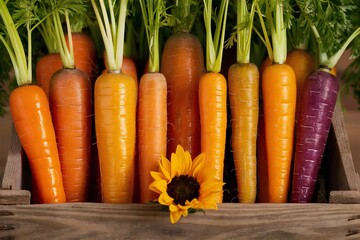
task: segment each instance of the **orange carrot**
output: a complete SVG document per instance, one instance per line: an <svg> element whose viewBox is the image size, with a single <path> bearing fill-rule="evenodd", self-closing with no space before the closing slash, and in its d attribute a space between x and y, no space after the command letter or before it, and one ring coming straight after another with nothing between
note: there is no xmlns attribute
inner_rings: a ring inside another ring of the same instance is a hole
<svg viewBox="0 0 360 240"><path fill-rule="evenodd" d="M255 5L253 4L250 12L248 11L246 1L244 0L237 0L238 26L250 21L246 28L237 31L237 62L230 67L228 77L229 96L230 104L232 129L231 144L237 180L238 196L239 202L244 203L254 203L256 199L257 178L256 167L257 163L256 154L256 144L259 109L259 71L255 64L250 63L250 48L252 25L254 15Z"/></svg>
<svg viewBox="0 0 360 240"><path fill-rule="evenodd" d="M59 158L54 129L52 122L48 101L44 92L40 87L32 85L28 85L17 88L11 92L9 103L14 125L29 162L32 175L38 193L39 203L60 203L66 201L63 185Z"/></svg>
<svg viewBox="0 0 360 240"><path fill-rule="evenodd" d="M149 190L148 186L153 180L149 172L160 168L158 163L162 155L165 156L166 152L167 114L167 107L166 103L167 95L167 87L166 80L163 74L159 73L146 73L141 78L139 88L139 94L138 125L138 135L139 143L138 143L140 187L140 202L146 202L156 200L159 194Z"/></svg>
<svg viewBox="0 0 360 240"><path fill-rule="evenodd" d="M127 10L127 0L118 2L116 6L110 5L106 7L101 7L101 16L95 0L91 0L92 5L95 13L105 47L108 66L108 71L102 73L97 79L95 83L94 95L95 117L95 125L99 159L101 178L101 183L102 201L113 203L128 203L132 202L133 196L134 172L134 163L136 139L136 119L137 89L136 84L133 78L122 73L124 42L125 23ZM111 24L108 15L115 16L114 8L120 9L118 17L111 18ZM105 6L104 0L100 0L102 6Z"/></svg>
<svg viewBox="0 0 360 240"><path fill-rule="evenodd" d="M166 155L167 139L167 83L164 75L159 72L160 68L159 65L160 61L159 46L159 28L163 25L160 23L166 20L163 12L165 1L149 1L141 0L140 4L143 21L145 25L146 33L149 49L149 72L144 74L140 79L139 92L138 130L138 139L139 141L138 148L140 196L140 202L146 202L155 200L160 196L149 189L149 185L153 180L150 174L151 171L157 171L159 168L159 161L161 157Z"/></svg>
<svg viewBox="0 0 360 240"><path fill-rule="evenodd" d="M52 122L48 99L42 89L36 85L32 85L32 32L35 28L37 22L32 19L22 18L21 22L27 26L27 56L21 39L11 15L4 1L0 0L0 14L4 27L3 32L0 37L0 41L4 44L12 62L15 76L18 86L11 92L9 101L10 109L14 126L29 163L33 182L37 191L37 197L40 203L61 203L66 201L63 185L59 158L54 129ZM35 10L30 8L25 10L30 11ZM22 12L25 9L15 9Z"/></svg>
<svg viewBox="0 0 360 240"><path fill-rule="evenodd" d="M283 15L286 5L279 1L266 2L266 15L269 22L271 33L272 45L267 41L266 45L268 50L269 57L275 63L265 68L262 75L262 92L264 107L265 135L268 166L269 202L287 202L289 187L291 162L292 158L294 134L296 99L296 79L294 71L289 65L285 64L287 51L286 46L286 29ZM257 4L258 13L261 21L262 17L259 6ZM263 32L265 36L267 35L265 26L262 21ZM272 53L272 46L274 50Z"/></svg>
<svg viewBox="0 0 360 240"><path fill-rule="evenodd" d="M63 181L67 202L82 202L87 201L89 183L90 163L91 157L90 153L91 147L91 126L92 106L91 102L92 96L91 84L87 75L79 69L69 69L65 68L56 72L51 79L50 88L50 107L57 140L59 154L63 177Z"/></svg>
<svg viewBox="0 0 360 240"><path fill-rule="evenodd" d="M170 158L171 153L175 152L177 145L180 145L190 153L194 159L201 151L201 139L200 126L199 105L198 86L201 75L205 73L205 69L203 51L200 41L195 36L188 32L181 31L173 34L166 42L163 51L161 63L161 71L166 77L168 88L168 119L169 125L167 137L168 138L167 155Z"/></svg>
<svg viewBox="0 0 360 240"><path fill-rule="evenodd" d="M300 104L301 93L302 95L302 89L304 85L305 81L307 77L311 72L315 71L315 60L313 56L307 51L302 49L294 49L287 53L286 63L285 61L285 63L289 65L294 71L296 79L297 89L297 98L296 102ZM297 104L297 113L298 115L299 104Z"/></svg>
<svg viewBox="0 0 360 240"><path fill-rule="evenodd" d="M285 64L275 64L265 69L262 78L262 84L264 104L265 125L266 145L269 173L269 202L287 202L287 193L289 189L289 184L290 172L293 144L293 135L295 119L296 95L296 82L295 75L291 67Z"/></svg>
<svg viewBox="0 0 360 240"><path fill-rule="evenodd" d="M58 53L49 53L40 58L38 62L36 64L36 84L43 89L48 99L49 99L49 90L50 80L52 76L54 73L62 68L62 64L60 54Z"/></svg>
<svg viewBox="0 0 360 240"><path fill-rule="evenodd" d="M215 72L207 72L201 78L199 84L199 100L200 110L201 132L201 152L206 153L206 164L211 166L216 169L216 178L221 180L223 177L226 136L227 118L227 109L226 105L227 97L227 85L226 80L222 74ZM222 191L220 191L217 197L217 202L222 202Z"/></svg>
<svg viewBox="0 0 360 240"><path fill-rule="evenodd" d="M223 181L224 162L226 138L227 118L227 83L225 77L220 73L222 56L223 52L227 12L229 1L227 0L221 2L219 13L216 23L216 27L215 32L220 34L216 34L213 40L211 23L212 19L212 10L213 8L211 0L204 0L204 20L206 31L206 68L207 72L201 76L199 84L199 104L200 114L201 136L201 152L206 154L206 159L205 164L212 167L216 170L216 178ZM220 204L223 200L223 193L222 189L218 189L218 193L215 200Z"/></svg>
<svg viewBox="0 0 360 240"><path fill-rule="evenodd" d="M136 119L135 121L137 98L136 85L131 77L125 74L108 72L100 75L95 83L95 123L100 165L102 198L103 202L124 203L129 203L132 201L133 187L134 161L136 128Z"/></svg>

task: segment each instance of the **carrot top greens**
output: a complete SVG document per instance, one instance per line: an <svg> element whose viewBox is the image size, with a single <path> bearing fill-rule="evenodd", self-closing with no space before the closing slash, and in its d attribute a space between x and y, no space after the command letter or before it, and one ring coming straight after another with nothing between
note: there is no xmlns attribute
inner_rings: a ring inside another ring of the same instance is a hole
<svg viewBox="0 0 360 240"><path fill-rule="evenodd" d="M169 1L174 5L171 6L172 14L175 17L174 22L174 31L191 31L194 22L198 16L198 14L200 11L202 5L200 3L199 5L200 0L171 0L173 1Z"/></svg>
<svg viewBox="0 0 360 240"><path fill-rule="evenodd" d="M237 18L237 24L235 27L236 31L230 35L230 38L225 42L225 47L231 47L237 41L237 63L250 63L250 52L251 40L253 24L255 9L255 5L258 0L254 0L252 3L250 12L248 11L247 2L246 0L236 0Z"/></svg>
<svg viewBox="0 0 360 240"><path fill-rule="evenodd" d="M360 27L354 30L351 35L349 35L353 28L352 23L347 13L356 8L349 0L337 1L325 0L321 1L305 0L295 0L300 10L304 15L303 21L303 26L308 26L312 32L317 44L317 52L319 64L331 68L335 67L336 64L345 50L347 49L349 45L360 33Z"/></svg>
<svg viewBox="0 0 360 240"><path fill-rule="evenodd" d="M166 11L166 5L164 0L139 0L140 5L144 24L145 26L145 30L148 43L149 51L149 72L159 72L160 68L160 58L159 37L159 31L160 27L167 26L172 26L173 23L172 18Z"/></svg>
<svg viewBox="0 0 360 240"><path fill-rule="evenodd" d="M204 20L206 32L206 68L208 72L220 72L221 68L222 59L224 43L226 24L227 14L229 2L228 0L222 0L217 16L213 16L212 13L213 6L212 5L212 0L204 0ZM212 23L211 25L213 19L215 19L216 26L215 27L215 33L213 36L212 27Z"/></svg>
<svg viewBox="0 0 360 240"><path fill-rule="evenodd" d="M104 43L105 50L107 57L108 70L115 71L122 70L123 57L124 53L125 26L125 21L127 14L128 4L128 0L116 1L112 0L108 0L106 5L105 0L99 0L100 8L99 12L99 7L94 0L91 1ZM117 18L116 19L115 9L119 9Z"/></svg>
<svg viewBox="0 0 360 240"><path fill-rule="evenodd" d="M263 40L266 46L270 60L273 62L281 64L286 61L287 51L287 29L289 29L291 25L292 13L292 9L288 1L284 0L272 0L268 1L260 1L260 3L256 5L264 36ZM264 22L260 7L261 6L265 5L265 11L266 23ZM267 33L267 25L270 31L270 34ZM268 36L270 35L271 39L271 45Z"/></svg>

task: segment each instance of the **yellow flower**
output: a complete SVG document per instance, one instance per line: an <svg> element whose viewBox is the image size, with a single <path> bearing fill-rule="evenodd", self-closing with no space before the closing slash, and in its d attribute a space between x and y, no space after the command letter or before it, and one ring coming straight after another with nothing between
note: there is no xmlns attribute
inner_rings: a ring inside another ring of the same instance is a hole
<svg viewBox="0 0 360 240"><path fill-rule="evenodd" d="M151 172L151 175L154 179L149 188L159 194L158 202L163 205L169 206L170 216L171 223L175 223L183 216L188 216L188 209L213 209L217 210L216 195L222 187L224 183L215 178L215 169L205 166L205 154L203 153L199 155L192 161L190 153L178 145L176 152L171 155L171 162L164 156L161 158L159 172Z"/></svg>

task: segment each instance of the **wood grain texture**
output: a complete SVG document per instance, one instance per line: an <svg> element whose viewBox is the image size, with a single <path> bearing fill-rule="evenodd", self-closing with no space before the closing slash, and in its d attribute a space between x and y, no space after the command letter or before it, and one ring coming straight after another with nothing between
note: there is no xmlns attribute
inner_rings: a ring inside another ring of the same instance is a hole
<svg viewBox="0 0 360 240"><path fill-rule="evenodd" d="M182 219L177 224L170 224L169 213L162 211L159 205L149 204L107 204L81 203L79 204L71 204L0 206L0 238L5 239L140 239L302 239L360 239L360 205L334 204L255 204L251 205L245 204L220 204L218 211L206 211L206 215L200 212L192 214Z"/></svg>
<svg viewBox="0 0 360 240"><path fill-rule="evenodd" d="M21 190L22 188L22 179L23 171L22 173L23 168L22 161L22 149L21 144L18 137L17 136L14 126L12 125L11 141L10 146L8 153L7 160L5 167L4 173L0 189L15 190Z"/></svg>
<svg viewBox="0 0 360 240"><path fill-rule="evenodd" d="M360 179L359 175L355 170L354 164L350 148L350 145L348 135L346 131L344 119L340 104L337 104L333 115L332 122L332 126L330 130L329 137L326 148L325 156L325 160L329 161L329 169L328 176L332 176L328 178L328 185L331 186L329 190L360 190Z"/></svg>
<svg viewBox="0 0 360 240"><path fill-rule="evenodd" d="M30 204L31 195L30 191L24 190L0 190L0 205L11 205L26 204Z"/></svg>

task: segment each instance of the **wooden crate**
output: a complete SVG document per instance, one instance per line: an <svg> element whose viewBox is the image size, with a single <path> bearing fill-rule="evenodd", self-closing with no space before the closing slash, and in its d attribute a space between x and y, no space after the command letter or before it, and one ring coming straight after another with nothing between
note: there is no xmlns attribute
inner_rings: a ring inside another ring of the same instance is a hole
<svg viewBox="0 0 360 240"><path fill-rule="evenodd" d="M339 105L335 110L331 128L323 160L326 191L326 195L327 202L334 203L360 203L360 179L358 174L355 170L352 157L347 133L345 129L343 115ZM24 154L21 149L21 144L13 128L12 133L11 145L9 151L1 186L0 195L0 204L30 204L30 193L29 189L30 179L29 172L23 169L28 169L27 162L23 160Z"/></svg>
<svg viewBox="0 0 360 240"><path fill-rule="evenodd" d="M29 178L27 163L21 150L21 146L14 130L0 192L0 239L19 239L23 238L40 239L97 239L101 238L122 239L268 239L360 239L360 182L359 177L354 168L347 135L344 126L343 116L340 108L336 108L324 159L323 173L328 190L328 202L324 203L304 204L293 204L289 203L281 204L249 204L227 203L219 204L219 210L193 213L174 224L170 223L168 212L164 211L156 204L121 204L87 203L41 204L30 204Z"/></svg>

